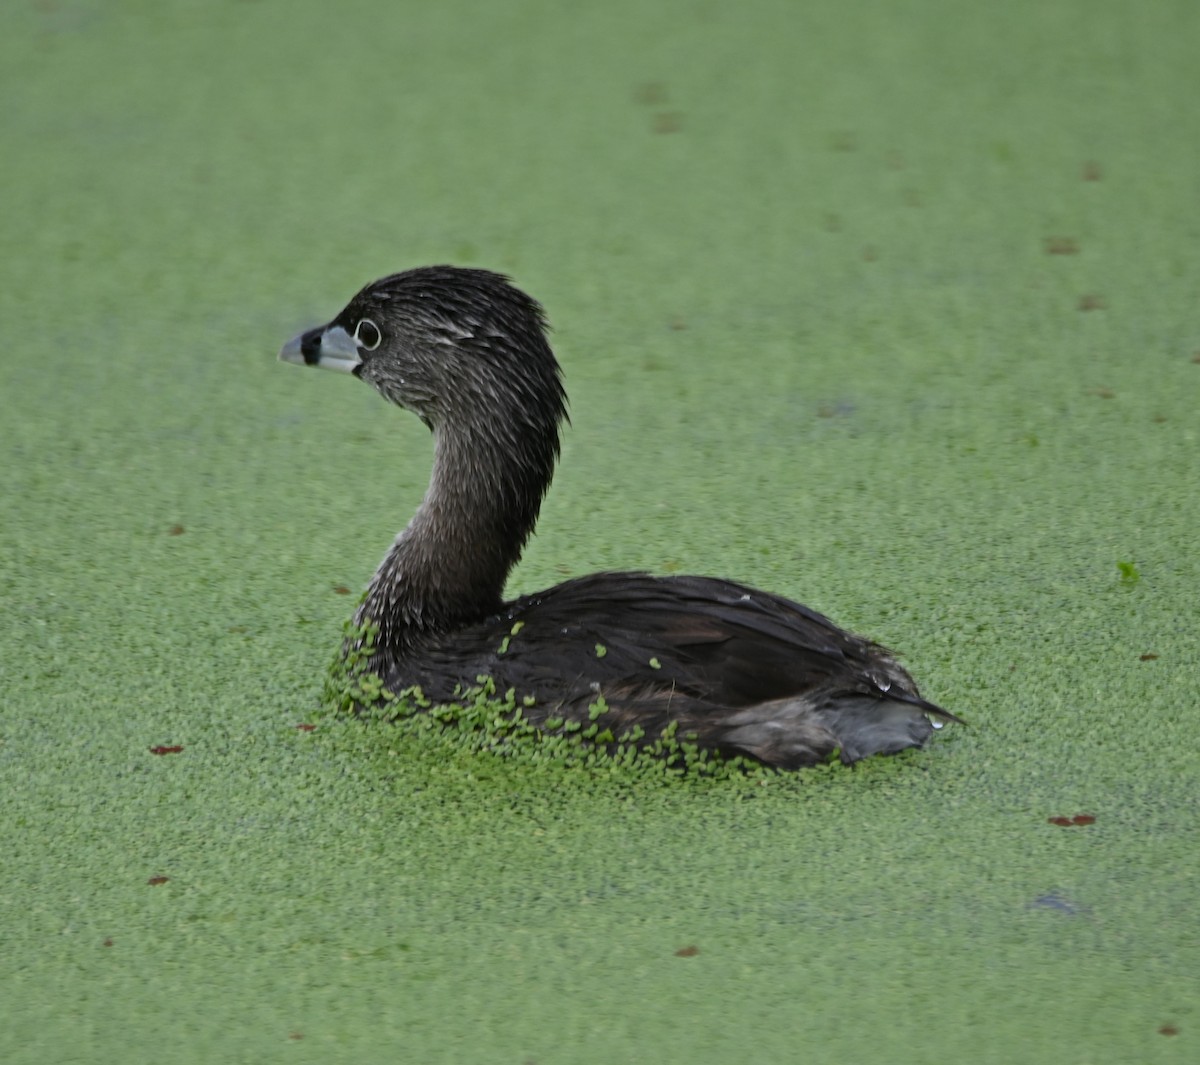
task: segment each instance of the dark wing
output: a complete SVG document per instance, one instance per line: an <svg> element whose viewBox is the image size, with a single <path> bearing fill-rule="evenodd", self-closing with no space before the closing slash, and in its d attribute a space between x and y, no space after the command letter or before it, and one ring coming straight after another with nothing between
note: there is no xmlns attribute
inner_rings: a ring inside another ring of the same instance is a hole
<svg viewBox="0 0 1200 1065"><path fill-rule="evenodd" d="M509 604L504 613L425 644L409 663L419 668L389 679L395 688L418 683L435 702L454 698L450 677L466 688L482 674L493 678L499 691L513 690L536 701L525 713L535 724L559 716L586 720L589 707L602 695L610 710L605 720L615 733L638 724L653 740L672 720L707 746L744 748L769 761L759 748L778 742L783 720L803 734L804 761L818 760L812 748L847 750L846 740L829 733L830 723L852 710L859 731L904 703L905 734L930 728L923 713L954 718L921 698L911 678L882 647L846 632L803 605L732 582L696 576L657 577L640 573L601 573L573 580ZM813 742L812 729L819 727L821 744ZM885 740L894 749L914 745Z"/></svg>
<svg viewBox="0 0 1200 1065"><path fill-rule="evenodd" d="M704 700L733 707L796 694L841 676L846 683L868 670L877 671L879 684L894 683L885 671L886 655L869 643L840 630L827 619L801 605L733 582L694 576L658 577L637 573L613 573L584 577L514 603L510 615L526 624L508 648L523 660L550 653L542 662L560 677L571 666L582 676L608 684L672 685ZM912 685L906 673L894 678Z"/></svg>

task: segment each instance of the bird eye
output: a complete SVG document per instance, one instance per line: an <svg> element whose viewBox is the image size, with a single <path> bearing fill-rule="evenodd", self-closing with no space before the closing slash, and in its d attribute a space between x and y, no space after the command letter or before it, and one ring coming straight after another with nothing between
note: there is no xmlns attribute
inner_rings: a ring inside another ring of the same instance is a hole
<svg viewBox="0 0 1200 1065"><path fill-rule="evenodd" d="M375 323L369 319L364 318L359 321L355 329L354 336L356 342L368 351L374 351L380 345L382 338L381 332Z"/></svg>

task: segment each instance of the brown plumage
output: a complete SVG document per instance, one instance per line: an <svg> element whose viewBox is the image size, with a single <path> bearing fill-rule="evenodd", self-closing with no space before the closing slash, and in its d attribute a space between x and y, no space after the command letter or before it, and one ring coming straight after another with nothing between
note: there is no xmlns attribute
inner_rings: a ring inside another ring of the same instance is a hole
<svg viewBox="0 0 1200 1065"><path fill-rule="evenodd" d="M292 339L279 354L283 360L349 371L422 419L435 434L434 469L426 497L381 564L355 620L379 625L371 668L393 692L418 685L433 702L446 702L487 674L499 689L534 699L524 715L537 726L554 719L586 721L600 696L608 707L602 722L616 737L637 727L650 743L671 723L701 746L752 757L783 769L815 764L837 751L844 762L923 744L938 721L958 718L921 698L913 680L888 652L795 602L728 581L698 576L657 577L642 573L598 573L505 603L501 593L534 525L556 461L566 401L540 306L501 276L485 271L444 266L416 269L382 279L361 290L332 322Z"/></svg>

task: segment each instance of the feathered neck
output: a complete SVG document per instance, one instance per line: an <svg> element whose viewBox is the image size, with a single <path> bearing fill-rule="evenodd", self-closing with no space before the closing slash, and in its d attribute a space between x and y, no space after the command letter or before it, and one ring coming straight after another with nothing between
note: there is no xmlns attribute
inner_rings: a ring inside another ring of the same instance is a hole
<svg viewBox="0 0 1200 1065"><path fill-rule="evenodd" d="M402 655L425 636L449 631L500 611L505 584L537 522L540 506L551 481L559 449L559 422L566 412L560 398L553 403L525 406L517 410L459 419L434 427L434 461L429 487L415 515L397 537L374 576L355 620L360 624L369 621L379 625L376 647L381 654Z"/></svg>

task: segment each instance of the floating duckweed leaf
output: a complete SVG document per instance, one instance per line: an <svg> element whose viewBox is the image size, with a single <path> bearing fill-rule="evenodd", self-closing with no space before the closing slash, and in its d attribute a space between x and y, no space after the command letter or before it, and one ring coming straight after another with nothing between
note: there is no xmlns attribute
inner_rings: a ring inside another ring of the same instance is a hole
<svg viewBox="0 0 1200 1065"><path fill-rule="evenodd" d="M607 650L603 644L597 643L595 646L595 653L597 658L602 658L606 656Z"/></svg>
<svg viewBox="0 0 1200 1065"><path fill-rule="evenodd" d="M1140 581L1141 575L1134 562L1130 561L1118 561L1116 564L1120 574L1120 582L1125 585L1133 585Z"/></svg>
<svg viewBox="0 0 1200 1065"><path fill-rule="evenodd" d="M657 670L661 669L661 663L657 657L651 657L649 660L649 664L651 668Z"/></svg>
<svg viewBox="0 0 1200 1065"><path fill-rule="evenodd" d="M149 752L155 755L164 755L180 753L185 748L181 745L171 745L169 746L157 746L149 748Z"/></svg>

